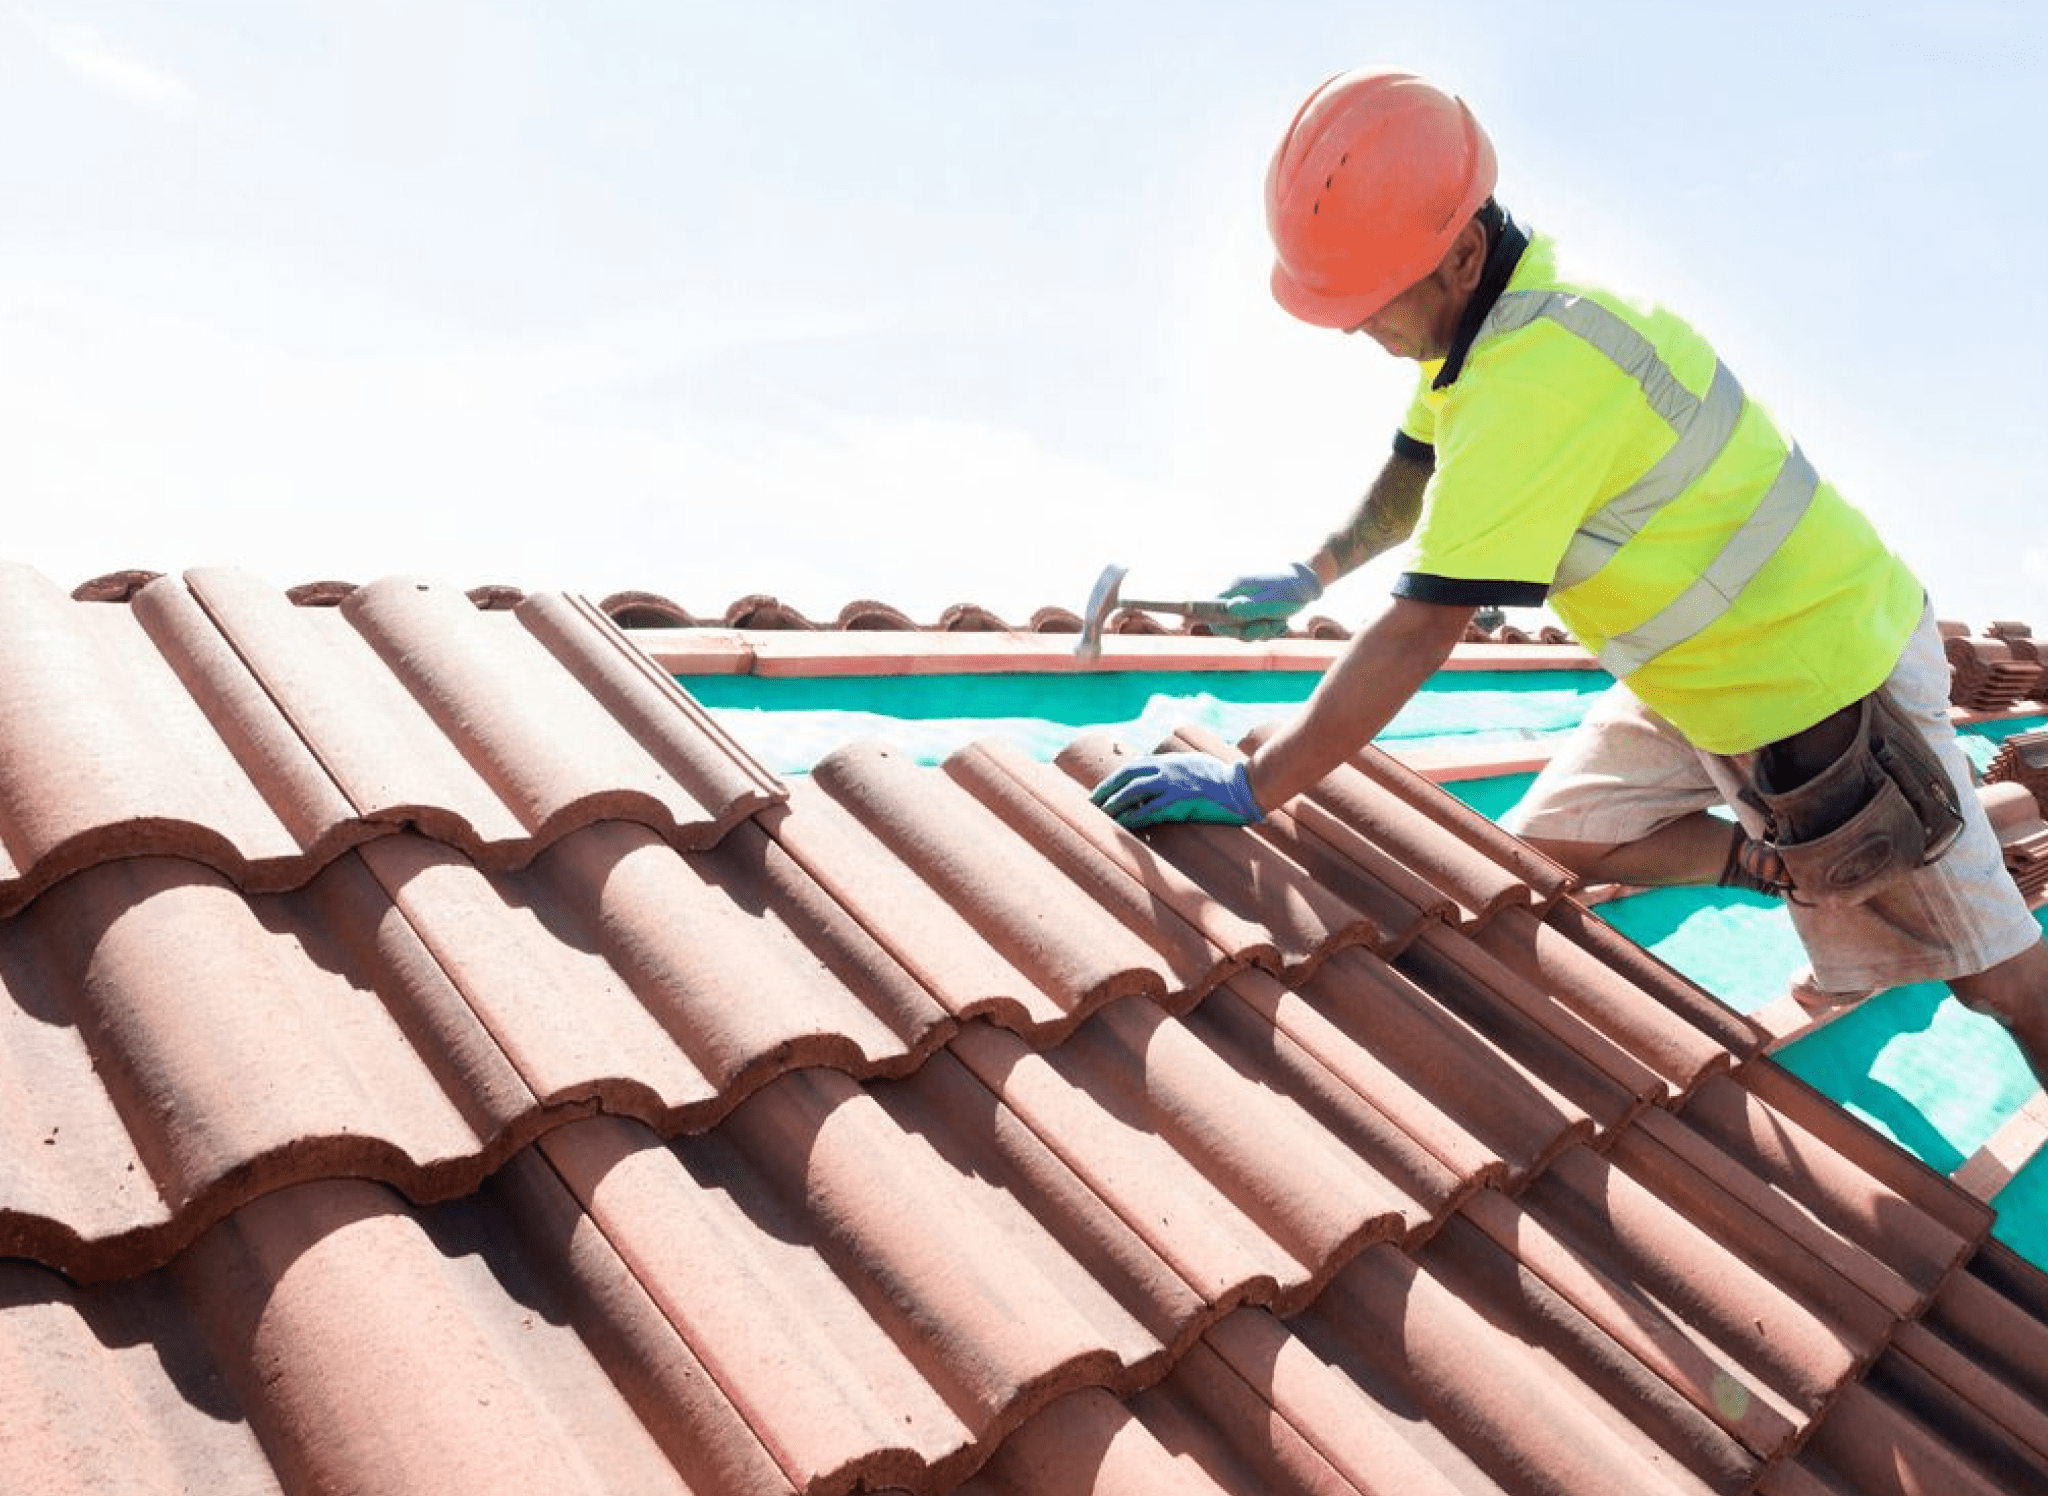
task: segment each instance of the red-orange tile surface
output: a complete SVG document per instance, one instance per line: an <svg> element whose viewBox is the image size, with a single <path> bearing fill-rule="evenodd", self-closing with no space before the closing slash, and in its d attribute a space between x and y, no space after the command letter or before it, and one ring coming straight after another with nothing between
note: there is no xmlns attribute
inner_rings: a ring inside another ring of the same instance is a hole
<svg viewBox="0 0 2048 1496"><path fill-rule="evenodd" d="M0 1107L0 1492L1073 1493L1479 1493L2012 1492L2048 1489L2048 1280L1990 1239L1987 1209L1776 1068L1760 1031L1590 914L1562 872L1375 750L1254 827L1123 832L1090 805L1086 789L1132 746L1086 737L1050 765L983 743L927 768L879 745L848 745L790 786L764 773L599 610L575 600L391 581L288 595L233 573L125 577L72 598L21 568L0 569ZM1000 622L963 608L945 626L972 634Z"/></svg>

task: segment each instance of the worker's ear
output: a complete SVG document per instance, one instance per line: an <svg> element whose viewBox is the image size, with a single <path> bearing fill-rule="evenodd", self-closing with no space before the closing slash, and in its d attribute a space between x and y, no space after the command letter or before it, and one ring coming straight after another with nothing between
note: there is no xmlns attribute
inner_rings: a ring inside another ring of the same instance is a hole
<svg viewBox="0 0 2048 1496"><path fill-rule="evenodd" d="M1487 232L1482 222L1476 216L1467 222L1446 254L1442 267L1448 272L1451 288L1461 295L1468 295L1476 290L1484 269L1488 250Z"/></svg>

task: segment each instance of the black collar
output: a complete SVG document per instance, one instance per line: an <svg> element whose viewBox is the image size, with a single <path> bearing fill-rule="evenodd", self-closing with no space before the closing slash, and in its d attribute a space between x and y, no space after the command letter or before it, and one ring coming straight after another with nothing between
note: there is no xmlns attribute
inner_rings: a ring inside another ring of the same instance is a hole
<svg viewBox="0 0 2048 1496"><path fill-rule="evenodd" d="M1528 244L1528 235L1509 217L1503 214L1501 229L1490 248L1480 281L1463 313L1450 350L1439 373L1432 383L1432 388L1439 390L1449 387L1458 377L1482 324L1502 293Z"/></svg>

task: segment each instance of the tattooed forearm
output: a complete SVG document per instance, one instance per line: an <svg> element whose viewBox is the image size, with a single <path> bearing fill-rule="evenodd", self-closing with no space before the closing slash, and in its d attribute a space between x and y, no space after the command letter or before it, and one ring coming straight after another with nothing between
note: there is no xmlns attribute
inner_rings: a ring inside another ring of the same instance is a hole
<svg viewBox="0 0 2048 1496"><path fill-rule="evenodd" d="M1340 576L1405 541L1413 532L1421 512L1423 493L1432 469L1430 464L1397 455L1379 473L1350 520L1326 539L1323 548Z"/></svg>
<svg viewBox="0 0 2048 1496"><path fill-rule="evenodd" d="M1325 542L1325 547L1342 572L1348 572L1403 541L1412 531L1413 516L1403 517L1368 495L1346 525L1332 533Z"/></svg>

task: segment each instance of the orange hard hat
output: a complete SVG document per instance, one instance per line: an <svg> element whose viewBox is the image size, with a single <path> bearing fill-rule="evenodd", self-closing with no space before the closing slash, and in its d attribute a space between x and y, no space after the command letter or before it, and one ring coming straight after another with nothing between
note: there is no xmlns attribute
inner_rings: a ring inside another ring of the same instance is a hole
<svg viewBox="0 0 2048 1496"><path fill-rule="evenodd" d="M1266 184L1267 218L1276 253L1272 292L1285 311L1313 325L1353 329L1434 269L1469 219L1492 195L1498 172L1492 144L1463 101L1410 72L1371 68L1338 73L1315 90L1296 113L1271 161Z"/></svg>

